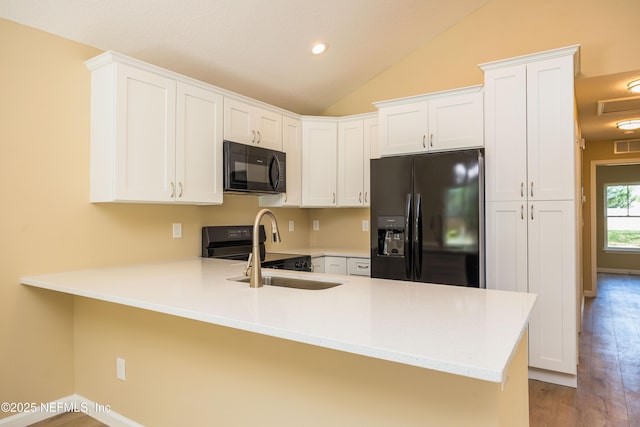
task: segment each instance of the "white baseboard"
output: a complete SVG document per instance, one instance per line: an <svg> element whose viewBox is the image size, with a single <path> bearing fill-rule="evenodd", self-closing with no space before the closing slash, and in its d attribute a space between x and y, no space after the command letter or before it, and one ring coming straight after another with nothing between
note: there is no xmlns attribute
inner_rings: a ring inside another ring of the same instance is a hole
<svg viewBox="0 0 640 427"><path fill-rule="evenodd" d="M577 375L566 374L562 373L555 372L529 367L528 372L528 378L531 379L554 384L575 388L577 388Z"/></svg>
<svg viewBox="0 0 640 427"><path fill-rule="evenodd" d="M600 273L622 274L631 275L640 275L640 270L632 269L626 269L604 268L597 268L597 272Z"/></svg>
<svg viewBox="0 0 640 427"><path fill-rule="evenodd" d="M131 420L114 411L107 405L102 405L75 394L50 402L35 404L31 404L33 410L17 413L14 415L6 418L0 419L0 426L7 427L23 427L55 416L67 412L83 412L99 421L112 427L143 427L142 425ZM23 406L19 406L15 409L23 409Z"/></svg>

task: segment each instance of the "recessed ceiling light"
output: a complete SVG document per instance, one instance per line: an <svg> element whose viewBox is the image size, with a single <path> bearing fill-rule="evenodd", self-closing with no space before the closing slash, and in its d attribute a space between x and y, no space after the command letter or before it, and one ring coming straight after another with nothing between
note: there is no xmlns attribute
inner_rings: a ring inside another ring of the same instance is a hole
<svg viewBox="0 0 640 427"><path fill-rule="evenodd" d="M630 130L639 129L640 127L640 120L638 119L633 119L635 120L630 120L618 122L617 125L618 128L624 130Z"/></svg>
<svg viewBox="0 0 640 427"><path fill-rule="evenodd" d="M628 90L631 92L636 93L640 93L640 79L638 80L633 81L629 83L628 84Z"/></svg>
<svg viewBox="0 0 640 427"><path fill-rule="evenodd" d="M327 46L326 44L322 42L318 42L313 45L311 50L312 54L317 55L319 55L325 52L327 48Z"/></svg>

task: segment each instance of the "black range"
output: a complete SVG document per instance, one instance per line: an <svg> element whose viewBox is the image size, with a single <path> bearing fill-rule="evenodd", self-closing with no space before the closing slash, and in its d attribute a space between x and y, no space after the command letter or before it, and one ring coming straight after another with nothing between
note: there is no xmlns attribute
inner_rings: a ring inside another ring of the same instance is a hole
<svg viewBox="0 0 640 427"><path fill-rule="evenodd" d="M247 261L252 249L253 226L249 225L242 225L238 226L207 226L202 228L202 257L211 258L216 258ZM269 268L300 271L311 271L311 257L307 255L276 253L266 253L265 245L266 235L264 226L260 224L259 241L261 260L261 266L265 268Z"/></svg>

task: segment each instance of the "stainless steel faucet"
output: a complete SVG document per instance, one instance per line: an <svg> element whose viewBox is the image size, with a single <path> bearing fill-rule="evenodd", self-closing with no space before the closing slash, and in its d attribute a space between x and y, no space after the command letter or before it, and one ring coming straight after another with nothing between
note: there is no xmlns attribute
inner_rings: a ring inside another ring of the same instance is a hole
<svg viewBox="0 0 640 427"><path fill-rule="evenodd" d="M260 223L264 215L268 215L271 220L273 242L281 242L281 241L276 218L272 211L268 209L261 209L256 216L253 227L253 237L252 252L249 257L246 271L250 278L250 287L255 288L263 287L263 279L261 269L261 262L259 240L260 233L259 232Z"/></svg>

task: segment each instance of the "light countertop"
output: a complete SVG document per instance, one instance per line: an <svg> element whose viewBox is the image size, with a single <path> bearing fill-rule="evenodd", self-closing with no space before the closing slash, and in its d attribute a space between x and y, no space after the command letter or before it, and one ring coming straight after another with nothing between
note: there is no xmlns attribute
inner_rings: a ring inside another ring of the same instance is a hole
<svg viewBox="0 0 640 427"><path fill-rule="evenodd" d="M241 274L245 263L215 259L197 258L170 262L87 270L21 278L23 284L139 308L366 356L498 383L504 382L509 362L528 324L528 318L536 297L530 294L396 281L354 276L326 276L348 282L333 288L316 291L267 286L257 289L227 279ZM281 275L320 275L316 273L285 272L263 269L264 274L275 273Z"/></svg>

